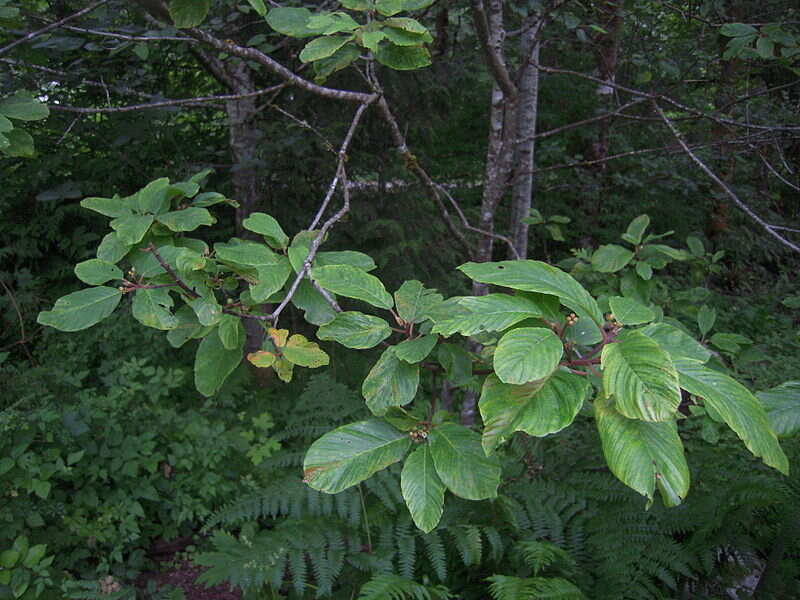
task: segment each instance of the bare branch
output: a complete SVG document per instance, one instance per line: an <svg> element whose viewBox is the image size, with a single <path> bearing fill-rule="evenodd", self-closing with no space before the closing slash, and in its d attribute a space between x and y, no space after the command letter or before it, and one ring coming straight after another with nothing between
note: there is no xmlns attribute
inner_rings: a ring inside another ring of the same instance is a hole
<svg viewBox="0 0 800 600"><path fill-rule="evenodd" d="M38 30L31 32L0 49L0 56L8 52L15 47L21 44L26 43L37 37L62 26L66 23L71 21L91 12L100 6L108 2L108 0L99 0L72 14L46 26Z"/></svg>
<svg viewBox="0 0 800 600"><path fill-rule="evenodd" d="M398 151L405 161L407 167L425 187L428 192L428 196L432 199L439 209L443 221L455 240L462 246L468 256L472 256L472 249L464 234L455 226L441 197L439 187L419 164L416 157L411 153L406 143L405 138L385 98L381 96L378 105L389 127L393 141Z"/></svg>
<svg viewBox="0 0 800 600"><path fill-rule="evenodd" d="M129 35L112 32L71 26L62 26L62 29L74 32L127 41L143 42L164 41L173 41L180 42L197 43L197 40L188 37L166 36L141 36Z"/></svg>
<svg viewBox="0 0 800 600"><path fill-rule="evenodd" d="M120 113L174 106L197 105L204 103L223 101L235 100L267 94L280 89L286 84L278 84L278 85L248 93L199 97L183 99L156 101L157 102L116 107L88 108L52 104L48 105L51 110L83 114L112 113Z"/></svg>
<svg viewBox="0 0 800 600"><path fill-rule="evenodd" d="M495 30L497 26L502 27L502 23L490 23L483 4L483 0L472 0L471 4L473 19L477 36L483 49L487 62L494 79L508 99L515 97L517 91L516 87L512 81L502 54L502 35L504 31ZM496 1L498 6L491 8L495 10L502 10L502 3ZM499 36L500 44L496 43Z"/></svg>
<svg viewBox="0 0 800 600"><path fill-rule="evenodd" d="M750 146L758 155L761 160L770 172L782 182L789 187L794 190L800 192L800 186L791 182L778 172L775 168L763 155L756 147L751 144Z"/></svg>
<svg viewBox="0 0 800 600"><path fill-rule="evenodd" d="M627 103L610 112L576 122L571 123L536 134L528 139L538 139L548 137L576 128L593 123L618 116L625 110L646 101L643 97ZM527 141L526 138L520 141Z"/></svg>
<svg viewBox="0 0 800 600"><path fill-rule="evenodd" d="M741 210L760 225L772 236L782 244L800 254L800 246L797 245L786 239L776 231L776 227L769 224L762 219L748 206L743 202L727 183L715 174L688 146L677 128L666 116L655 100L652 103L655 110L672 133L684 151L702 171L706 173L717 185L721 187L724 191Z"/></svg>
<svg viewBox="0 0 800 600"><path fill-rule="evenodd" d="M762 125L757 125L726 118L691 107L662 94L655 94L635 89L579 72L570 70L543 66L538 63L537 68L546 73L563 74L573 76L611 87L630 94L655 101L661 101L671 105L685 112L719 123L742 128L771 131L800 131L800 126Z"/></svg>
<svg viewBox="0 0 800 600"><path fill-rule="evenodd" d="M326 211L335 190L341 181L344 200L343 206L323 224L310 246L308 254L304 261L303 265L291 285L286 296L269 316L272 321L276 324L280 315L295 294L302 280L307 277L312 263L323 240L330 228L344 216L350 210L350 198L345 167L347 152L355 132L365 111L371 102L360 104L356 111L346 135L339 149L336 173L320 206L308 229L313 230L317 225ZM329 295L322 295L337 312L341 311L334 299ZM374 96L372 101L378 97Z"/></svg>

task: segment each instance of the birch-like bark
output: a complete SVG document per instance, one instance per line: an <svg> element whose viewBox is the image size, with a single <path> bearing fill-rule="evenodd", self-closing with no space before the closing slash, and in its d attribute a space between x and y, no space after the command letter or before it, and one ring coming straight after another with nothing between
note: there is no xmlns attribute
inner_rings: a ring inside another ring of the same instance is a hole
<svg viewBox="0 0 800 600"><path fill-rule="evenodd" d="M519 79L517 117L517 139L515 169L509 227L510 235L518 256L523 259L527 257L528 245L529 225L523 222L524 217L529 216L532 205L534 192L534 172L536 124L538 115L539 72L538 67L540 46L538 38L541 22L530 23L527 30L522 34L521 45L521 55L525 61L521 66L521 75Z"/></svg>

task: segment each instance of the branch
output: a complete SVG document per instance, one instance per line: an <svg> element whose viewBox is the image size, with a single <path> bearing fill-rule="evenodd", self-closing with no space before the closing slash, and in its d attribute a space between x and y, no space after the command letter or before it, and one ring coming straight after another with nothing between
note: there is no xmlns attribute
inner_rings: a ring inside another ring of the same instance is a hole
<svg viewBox="0 0 800 600"><path fill-rule="evenodd" d="M87 108L52 104L48 105L51 110L66 112L85 114L110 113L120 113L174 106L201 104L211 102L235 100L267 94L280 89L286 85L284 83L273 86L252 92L243 94L220 95L170 100L158 101L150 103L131 105L119 107Z"/></svg>
<svg viewBox="0 0 800 600"><path fill-rule="evenodd" d="M546 73L563 74L577 77L614 88L627 93L654 101L662 101L691 114L722 124L744 128L773 131L800 131L800 126L786 126L756 125L722 117L699 110L681 103L665 95L646 92L601 79L575 71L544 66L537 64L538 69Z"/></svg>
<svg viewBox="0 0 800 600"><path fill-rule="evenodd" d="M605 158L569 163L564 163L546 167L535 168L532 172L535 174L548 171L572 168L588 167L627 157L645 154L662 152L669 153L683 152L680 145L665 146L628 151L607 156ZM746 136L742 138L736 138L732 140L727 140L691 145L691 149L697 149L711 147L725 144L746 143L759 134L752 136Z"/></svg>
<svg viewBox="0 0 800 600"><path fill-rule="evenodd" d="M614 117L620 115L624 110L641 103L645 101L645 98L640 98L627 103L610 112L605 113L601 115L589 118L581 121L575 122L549 130L544 132L538 133L529 138L525 138L519 141L525 142L534 139L538 139L548 137L579 127Z"/></svg>
<svg viewBox="0 0 800 600"><path fill-rule="evenodd" d="M172 41L193 43L197 43L197 40L188 37L166 36L141 36L129 35L71 26L62 26L63 29L74 32L105 37L127 41L145 42L158 41Z"/></svg>
<svg viewBox="0 0 800 600"><path fill-rule="evenodd" d="M698 166L705 173L718 185L722 188L725 192L741 210L760 225L772 236L782 244L800 254L800 246L797 245L786 239L776 231L776 227L769 224L762 219L748 206L742 201L727 183L720 178L693 152L685 142L681 134L676 127L666 116L655 100L652 103L655 110L672 133L684 151Z"/></svg>
<svg viewBox="0 0 800 600"><path fill-rule="evenodd" d="M230 42L221 40L197 28L185 29L188 35L222 52L238 56L242 58L256 62L283 79L289 84L323 97L369 105L378 97L374 94L336 89L318 85L299 76L264 53L254 48L246 48Z"/></svg>
<svg viewBox="0 0 800 600"><path fill-rule="evenodd" d="M68 22L78 18L92 11L98 7L108 2L108 0L99 0L75 13L48 25L38 30L31 32L0 49L0 56L8 52L15 47L19 45L27 42L54 29L58 28Z"/></svg>
<svg viewBox="0 0 800 600"><path fill-rule="evenodd" d="M517 89L512 81L500 49L494 46L494 36L501 36L505 31L493 31L489 25L489 20L483 5L483 0L472 0L471 4L473 19L477 35L494 79L507 99L515 98Z"/></svg>
<svg viewBox="0 0 800 600"><path fill-rule="evenodd" d="M373 95L371 101L360 105L356 111L346 135L339 149L336 173L324 198L308 229L313 230L322 218L339 183L341 181L344 200L343 206L325 222L312 242L302 267L292 283L284 299L269 316L273 323L277 323L279 316L294 296L302 280L307 276L312 263L323 240L329 229L345 215L350 210L350 198L345 167L348 149L357 128L364 113L371 103L378 97ZM332 297L323 293L325 298L338 313L341 309Z"/></svg>
<svg viewBox="0 0 800 600"><path fill-rule="evenodd" d="M436 184L419 164L416 158L410 151L398 124L385 98L381 97L378 103L379 108L389 126L390 132L394 143L398 151L406 162L406 166L426 188L429 196L438 207L446 226L455 239L462 247L468 256L472 256L472 250L469 243L464 235L454 224L440 194L442 187Z"/></svg>
<svg viewBox="0 0 800 600"><path fill-rule="evenodd" d="M32 355L27 345L28 341L25 328L24 321L20 308L14 295L10 289L1 278L0 283L8 296L16 312L19 324L21 336L19 340L11 345L21 344L32 366L36 366L37 362Z"/></svg>
<svg viewBox="0 0 800 600"><path fill-rule="evenodd" d="M782 176L775 168L763 155L756 147L750 144L750 146L758 155L761 160L771 173L787 186L796 191L800 192L800 187Z"/></svg>

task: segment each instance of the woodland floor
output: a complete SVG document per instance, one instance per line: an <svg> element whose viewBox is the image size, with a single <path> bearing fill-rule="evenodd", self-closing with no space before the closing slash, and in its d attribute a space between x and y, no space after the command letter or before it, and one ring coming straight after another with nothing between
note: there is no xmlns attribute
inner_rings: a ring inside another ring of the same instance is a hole
<svg viewBox="0 0 800 600"><path fill-rule="evenodd" d="M205 569L184 560L175 563L169 568L157 573L145 573L140 579L140 583L144 586L150 581L154 581L159 588L166 585L170 585L174 587L180 587L184 592L185 600L241 600L242 596L240 590L233 590L226 585L220 585L209 588L195 580L203 573Z"/></svg>

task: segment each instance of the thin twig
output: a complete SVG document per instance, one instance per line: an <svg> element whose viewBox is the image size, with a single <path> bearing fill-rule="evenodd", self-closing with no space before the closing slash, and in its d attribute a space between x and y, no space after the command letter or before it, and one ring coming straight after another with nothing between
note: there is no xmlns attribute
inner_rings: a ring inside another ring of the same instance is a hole
<svg viewBox="0 0 800 600"><path fill-rule="evenodd" d="M286 296L270 315L271 320L275 323L296 292L301 282L308 274L312 263L323 240L329 229L345 215L350 210L350 197L346 179L345 164L350 143L365 111L378 96L374 96L370 101L360 105L356 111L346 135L339 149L336 173L320 206L308 229L313 230L317 225L326 211L335 190L341 181L344 200L343 207L326 221L325 221L309 247L309 251L300 270L291 285ZM329 302L333 301L334 310L338 306L332 298L326 298Z"/></svg>
<svg viewBox="0 0 800 600"><path fill-rule="evenodd" d="M24 350L27 355L32 366L37 366L37 363L27 346L28 339L26 333L23 316L22 316L20 308L16 300L15 296L2 279L0 279L0 283L8 296L14 308L17 315L19 324L21 337L16 343L22 345Z"/></svg>
<svg viewBox="0 0 800 600"><path fill-rule="evenodd" d="M242 94L234 94L196 97L192 98L158 101L150 103L141 104L118 107L88 108L68 106L57 104L49 104L51 110L83 114L110 113L120 113L182 105L235 100L258 96L274 92L276 89L280 89L284 85L280 84L267 88Z"/></svg>
<svg viewBox="0 0 800 600"><path fill-rule="evenodd" d="M15 47L19 45L27 42L54 29L61 27L68 22L78 18L94 10L100 6L108 2L108 0L99 0L72 14L46 26L38 30L31 32L0 49L0 56L8 52Z"/></svg>
<svg viewBox="0 0 800 600"><path fill-rule="evenodd" d="M536 63L537 68L545 73L569 75L611 87L627 93L654 101L661 101L669 104L683 111L711 121L736 127L759 130L778 131L800 131L800 126L757 125L726 118L691 107L662 94L655 94L632 88L583 73L570 70L544 66Z"/></svg>
<svg viewBox="0 0 800 600"><path fill-rule="evenodd" d="M62 28L74 32L105 37L127 41L143 42L158 41L172 41L194 43L198 41L189 37L163 36L136 36L98 30L71 26L62 26Z"/></svg>
<svg viewBox="0 0 800 600"><path fill-rule="evenodd" d="M796 252L800 252L800 246L793 243L782 236L777 232L775 227L769 224L760 217L747 205L742 201L729 185L714 173L689 147L684 140L677 128L666 116L657 102L654 99L652 103L655 110L672 133L685 152L699 168L709 176L717 185L721 187L728 196L741 210L762 227L772 236L782 244Z"/></svg>

